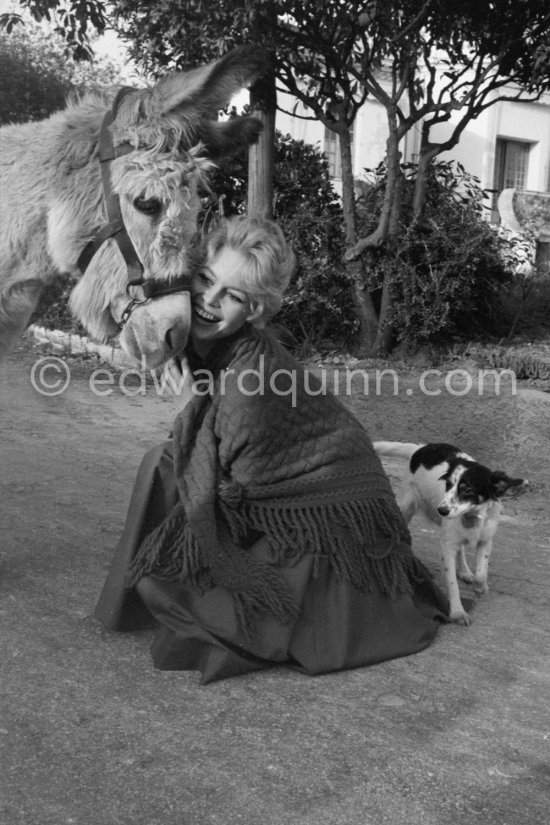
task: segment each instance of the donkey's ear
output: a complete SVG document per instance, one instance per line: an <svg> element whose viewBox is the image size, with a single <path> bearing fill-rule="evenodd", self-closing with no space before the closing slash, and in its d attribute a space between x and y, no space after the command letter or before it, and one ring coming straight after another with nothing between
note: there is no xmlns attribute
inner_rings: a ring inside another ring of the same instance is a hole
<svg viewBox="0 0 550 825"><path fill-rule="evenodd" d="M230 120L222 122L204 120L198 125L197 136L204 145L209 157L215 160L228 157L240 151L245 147L256 142L264 125L258 119L251 117L235 117Z"/></svg>
<svg viewBox="0 0 550 825"><path fill-rule="evenodd" d="M215 62L187 72L178 72L166 77L156 85L154 91L158 102L160 113L164 115L180 113L185 116L191 111L194 117L215 117L218 111L226 106L237 92L253 84L265 70L266 66L265 50L258 46L250 45L236 48Z"/></svg>

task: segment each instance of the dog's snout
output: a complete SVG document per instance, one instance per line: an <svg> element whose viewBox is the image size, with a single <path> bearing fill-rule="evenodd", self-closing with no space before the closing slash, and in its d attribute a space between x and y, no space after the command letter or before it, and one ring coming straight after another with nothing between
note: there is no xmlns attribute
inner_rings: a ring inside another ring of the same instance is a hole
<svg viewBox="0 0 550 825"><path fill-rule="evenodd" d="M450 512L450 508L449 507L444 505L440 505L437 509L438 514L442 516L442 517L446 517L449 516Z"/></svg>

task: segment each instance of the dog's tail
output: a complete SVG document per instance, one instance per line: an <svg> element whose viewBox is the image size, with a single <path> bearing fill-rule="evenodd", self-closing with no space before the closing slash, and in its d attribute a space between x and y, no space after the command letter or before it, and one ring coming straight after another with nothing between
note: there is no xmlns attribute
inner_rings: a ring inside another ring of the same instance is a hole
<svg viewBox="0 0 550 825"><path fill-rule="evenodd" d="M396 457L402 458L408 460L419 449L423 446L422 444L382 441L374 441L373 446L375 451L379 456Z"/></svg>

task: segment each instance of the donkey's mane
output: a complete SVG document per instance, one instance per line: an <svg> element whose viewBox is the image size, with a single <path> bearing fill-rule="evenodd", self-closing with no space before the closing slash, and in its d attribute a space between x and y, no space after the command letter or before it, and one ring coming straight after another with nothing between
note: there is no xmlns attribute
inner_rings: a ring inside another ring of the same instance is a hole
<svg viewBox="0 0 550 825"><path fill-rule="evenodd" d="M169 153L189 149L199 143L198 131L201 120L195 109L190 109L189 114L180 110L165 112L160 111L160 103L154 88L139 89L139 95L130 95L123 99L118 110L114 135L116 143L128 143L136 149L146 147L152 153ZM70 130L84 131L89 140L93 133L97 139L102 117L112 105L119 87L104 91L92 92L79 96L72 94L67 101L67 108L58 114Z"/></svg>
<svg viewBox="0 0 550 825"><path fill-rule="evenodd" d="M141 96L130 96L122 101L116 123L116 140L122 142L128 142L136 148L145 146L153 153L175 152L182 149L187 150L198 143L198 129L201 119L193 108L187 113L180 110L165 112L161 111L158 97L153 90L141 91Z"/></svg>
<svg viewBox="0 0 550 825"><path fill-rule="evenodd" d="M200 143L185 153L159 153L153 150L144 150L125 156L122 161L113 171L113 183L116 191L123 186L125 193L132 198L139 196L168 200L174 190L180 189L193 177L197 186L209 192L209 172L217 165L204 156L204 146Z"/></svg>
<svg viewBox="0 0 550 825"><path fill-rule="evenodd" d="M106 91L89 92L82 94L72 92L67 99L67 107L56 114L69 130L91 129L98 133L102 119L111 106L115 98L117 89Z"/></svg>

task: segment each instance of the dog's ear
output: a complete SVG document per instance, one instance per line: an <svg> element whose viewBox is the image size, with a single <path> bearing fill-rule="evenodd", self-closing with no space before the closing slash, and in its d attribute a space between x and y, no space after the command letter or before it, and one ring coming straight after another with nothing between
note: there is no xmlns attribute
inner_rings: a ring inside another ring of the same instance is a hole
<svg viewBox="0 0 550 825"><path fill-rule="evenodd" d="M513 496L517 496L529 490L530 486L528 479L514 478L516 479L509 479L508 493Z"/></svg>
<svg viewBox="0 0 550 825"><path fill-rule="evenodd" d="M494 496L498 498L502 497L508 490L513 490L514 492L518 492L524 489L528 486L528 482L526 480L518 478L514 479L507 476L507 474L501 471L495 471L491 473L491 488Z"/></svg>

